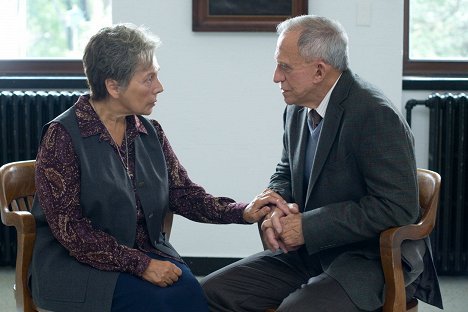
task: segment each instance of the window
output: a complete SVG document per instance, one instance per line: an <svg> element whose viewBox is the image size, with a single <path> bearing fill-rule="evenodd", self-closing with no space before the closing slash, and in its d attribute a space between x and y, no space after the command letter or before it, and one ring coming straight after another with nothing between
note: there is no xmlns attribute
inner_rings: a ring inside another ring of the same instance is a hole
<svg viewBox="0 0 468 312"><path fill-rule="evenodd" d="M0 0L0 38L2 38L2 49L0 49L0 74L83 74L81 59L84 48L90 37L99 29L112 23L111 12L111 0Z"/></svg>
<svg viewBox="0 0 468 312"><path fill-rule="evenodd" d="M403 71L405 76L417 75L432 76L468 76L468 0L405 0L404 35Z"/></svg>

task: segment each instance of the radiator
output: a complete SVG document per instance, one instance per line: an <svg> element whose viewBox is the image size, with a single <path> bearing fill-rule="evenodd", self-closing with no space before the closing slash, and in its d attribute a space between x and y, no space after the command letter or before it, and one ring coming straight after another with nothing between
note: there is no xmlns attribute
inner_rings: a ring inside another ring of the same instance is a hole
<svg viewBox="0 0 468 312"><path fill-rule="evenodd" d="M440 202L436 225L431 237L432 247L436 268L440 274L468 274L468 156L468 100L467 95L463 93L455 95L450 93L444 94L437 93L422 101L411 100L406 103L407 119L411 126L411 112L413 107L417 105L425 105L429 110L429 158L428 167L440 174L442 179L440 197Z"/></svg>
<svg viewBox="0 0 468 312"><path fill-rule="evenodd" d="M17 91L11 92L3 90L0 94L0 166L8 162L22 160L35 159L41 135L43 125L74 104L82 93L77 92L37 91ZM0 223L0 265L14 265L16 254L16 238L14 229L6 227Z"/></svg>

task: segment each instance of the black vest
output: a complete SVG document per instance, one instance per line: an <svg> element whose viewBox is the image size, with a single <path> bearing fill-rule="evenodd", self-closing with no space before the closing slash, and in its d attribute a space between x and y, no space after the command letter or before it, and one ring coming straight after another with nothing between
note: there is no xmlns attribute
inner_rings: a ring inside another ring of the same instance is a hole
<svg viewBox="0 0 468 312"><path fill-rule="evenodd" d="M90 219L94 228L101 230L115 237L119 244L133 247L135 242L136 226L136 202L132 184L118 156L108 142L99 142L99 135L82 137L76 120L75 105L53 120L62 124L71 136L75 152L78 156L81 178L80 204L84 217ZM36 222L37 233L31 268L33 297L36 303L42 308L54 310L81 311L104 311L109 310L118 273L98 270L77 261L53 236L46 221L37 196L32 209ZM161 232L163 219L169 204L168 175L164 155L155 129L151 123L143 117L139 117L149 134L141 134L135 138L135 165L136 187L143 209L151 242L155 248L172 255L178 255L169 244L164 242ZM49 125L45 125L44 134Z"/></svg>

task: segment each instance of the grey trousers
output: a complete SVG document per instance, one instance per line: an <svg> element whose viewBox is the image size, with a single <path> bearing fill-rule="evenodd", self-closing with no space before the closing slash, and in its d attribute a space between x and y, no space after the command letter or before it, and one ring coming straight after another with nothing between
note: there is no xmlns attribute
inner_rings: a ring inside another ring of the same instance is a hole
<svg viewBox="0 0 468 312"><path fill-rule="evenodd" d="M356 312L361 311L353 303L341 286L332 278L322 271L318 261L305 263L297 252L286 253L265 251L239 261L217 271L205 277L201 282L203 288L212 312L231 312L264 311L269 308L277 308L278 312L292 311L297 312L308 311L321 312L325 311Z"/></svg>

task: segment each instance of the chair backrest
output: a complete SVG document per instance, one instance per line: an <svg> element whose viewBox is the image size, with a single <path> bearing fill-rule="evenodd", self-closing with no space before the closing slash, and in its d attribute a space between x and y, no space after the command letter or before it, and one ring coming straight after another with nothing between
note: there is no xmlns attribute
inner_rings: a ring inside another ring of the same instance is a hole
<svg viewBox="0 0 468 312"><path fill-rule="evenodd" d="M35 160L30 160L4 164L0 169L0 198L1 218L3 223L8 226L15 226L17 233L17 251L15 281L14 290L17 309L23 311L36 311L36 310L27 286L27 277L29 265L31 260L33 247L35 239L35 222L33 217L29 212L32 206L33 198L35 191Z"/></svg>
<svg viewBox="0 0 468 312"><path fill-rule="evenodd" d="M35 193L35 160L28 160L9 163L0 167L0 199L1 219L3 223L8 226L15 226L17 233L17 251L15 281L14 289L17 311L42 311L35 307L31 295L27 286L27 278L29 267L31 260L36 233L34 216L30 213ZM163 228L168 240L171 232L173 218L173 213L169 211L165 216Z"/></svg>
<svg viewBox="0 0 468 312"><path fill-rule="evenodd" d="M35 190L35 160L29 160L27 161L22 161L5 164L0 170L0 188L1 192L0 197L0 202L2 209L2 221L4 217L8 218L8 213L12 211L30 211Z"/></svg>

